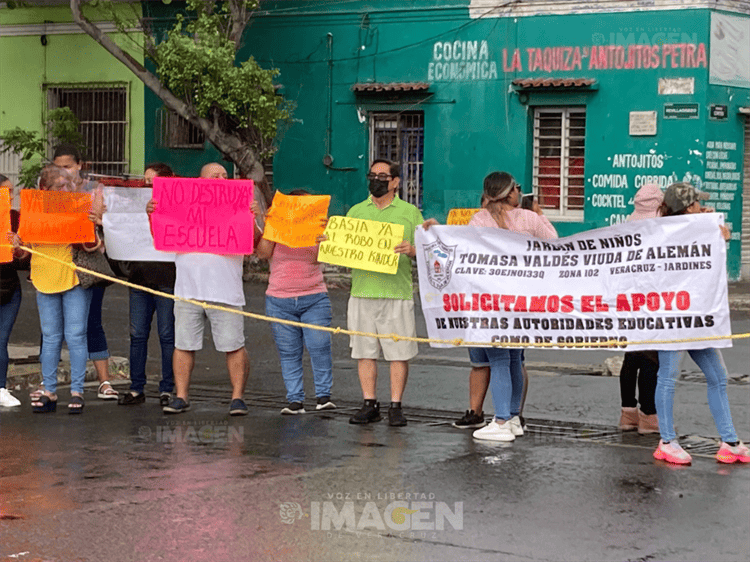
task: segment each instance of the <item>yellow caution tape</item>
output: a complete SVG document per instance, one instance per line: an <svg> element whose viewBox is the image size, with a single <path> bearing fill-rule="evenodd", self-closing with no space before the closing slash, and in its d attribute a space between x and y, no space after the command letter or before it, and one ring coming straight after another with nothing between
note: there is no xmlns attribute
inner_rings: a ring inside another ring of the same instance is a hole
<svg viewBox="0 0 750 562"><path fill-rule="evenodd" d="M451 340L402 336L394 333L388 334L380 334L350 330L337 327L328 327L281 319L255 313L236 310L204 302L178 297L172 294L148 288L83 268L72 263L65 262L24 246L20 246L25 251L74 269L120 285L146 292L162 297L193 304L206 309L213 309L238 314L258 320L283 324L303 328L307 328L339 334L387 339L391 339L395 342L400 341L413 341L419 343L433 343L445 345L473 347L550 348L592 347L619 348L628 346L658 344L680 343L750 338L750 333L665 340L628 341L610 340L595 342L564 343L556 342L523 343L519 342L474 342L456 338Z"/></svg>

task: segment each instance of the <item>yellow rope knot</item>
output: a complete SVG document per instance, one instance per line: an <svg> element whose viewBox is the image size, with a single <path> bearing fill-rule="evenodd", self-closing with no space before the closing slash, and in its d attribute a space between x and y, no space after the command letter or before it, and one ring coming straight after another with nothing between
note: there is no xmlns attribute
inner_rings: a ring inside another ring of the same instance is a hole
<svg viewBox="0 0 750 562"><path fill-rule="evenodd" d="M341 327L336 327L333 332L333 333L337 335L341 333Z"/></svg>
<svg viewBox="0 0 750 562"><path fill-rule="evenodd" d="M397 334L393 333L389 335L394 342L398 342L401 339Z"/></svg>
<svg viewBox="0 0 750 562"><path fill-rule="evenodd" d="M453 346L457 347L462 345L464 341L463 339L459 337L460 338L456 338L453 340L451 342Z"/></svg>

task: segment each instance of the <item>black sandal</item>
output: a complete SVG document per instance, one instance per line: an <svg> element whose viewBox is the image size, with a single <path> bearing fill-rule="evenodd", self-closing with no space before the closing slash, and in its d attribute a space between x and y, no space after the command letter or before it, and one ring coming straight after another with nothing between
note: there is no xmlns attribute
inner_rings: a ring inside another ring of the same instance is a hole
<svg viewBox="0 0 750 562"><path fill-rule="evenodd" d="M145 394L142 392L134 395L130 391L120 395L118 401L118 405L132 405L141 404L145 402Z"/></svg>
<svg viewBox="0 0 750 562"><path fill-rule="evenodd" d="M81 414L85 405L83 397L75 395L73 395L70 400L69 405L68 403L69 414Z"/></svg>
<svg viewBox="0 0 750 562"><path fill-rule="evenodd" d="M42 395L37 399L32 402L32 411L35 413L43 413L56 412L57 400L52 400L48 395ZM38 403L40 405L34 405L34 403Z"/></svg>

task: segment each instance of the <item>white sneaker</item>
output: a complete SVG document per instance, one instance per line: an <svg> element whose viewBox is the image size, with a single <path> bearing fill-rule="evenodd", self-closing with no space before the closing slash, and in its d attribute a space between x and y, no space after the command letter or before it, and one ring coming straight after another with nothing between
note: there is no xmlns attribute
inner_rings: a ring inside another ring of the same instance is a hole
<svg viewBox="0 0 750 562"><path fill-rule="evenodd" d="M498 423L498 420L494 420L486 426L473 432L473 437L477 439L484 440L504 442L511 442L515 440L515 436L512 431L510 422Z"/></svg>
<svg viewBox="0 0 750 562"><path fill-rule="evenodd" d="M21 402L16 398L5 388L0 388L0 406L13 407L20 406Z"/></svg>
<svg viewBox="0 0 750 562"><path fill-rule="evenodd" d="M514 416L506 423L510 424L510 429L514 436L518 437L524 435L524 431L519 416Z"/></svg>

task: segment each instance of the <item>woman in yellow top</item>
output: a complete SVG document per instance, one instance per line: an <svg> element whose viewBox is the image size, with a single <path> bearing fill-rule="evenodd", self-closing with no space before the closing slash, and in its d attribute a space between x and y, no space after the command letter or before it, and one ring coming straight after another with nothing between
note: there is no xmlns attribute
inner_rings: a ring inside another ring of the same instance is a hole
<svg viewBox="0 0 750 562"><path fill-rule="evenodd" d="M102 323L102 308L105 289L105 285L97 283L88 289L91 294L87 327L87 333L88 359L92 361L100 383L97 392L98 398L105 400L118 400L118 393L112 386L109 380L109 359L110 355L106 337ZM76 146L69 144L61 144L56 147L53 156L53 164L62 168L69 174L75 190L79 192L83 191L94 194L102 187L100 183L90 180L85 180L81 175L83 161L80 151ZM95 223L101 225L101 215Z"/></svg>
<svg viewBox="0 0 750 562"><path fill-rule="evenodd" d="M44 386L44 392L32 401L32 410L38 413L55 412L57 403L57 368L60 360L63 338L69 348L71 371L71 397L68 407L71 414L81 413L84 405L83 388L88 351L87 344L87 321L91 296L91 292L81 287L77 275L72 267L48 259L34 252L31 259L31 280L37 291L37 302L42 333L42 344L40 356ZM49 165L43 170L40 180L40 190L74 191L75 187L66 171L56 165ZM35 244L34 248L42 254L72 265L72 249L70 244ZM96 244L85 249L93 252L102 243L97 239ZM23 243L16 237L16 244Z"/></svg>

